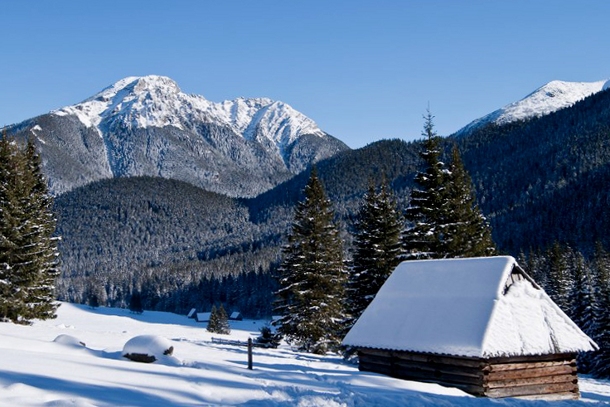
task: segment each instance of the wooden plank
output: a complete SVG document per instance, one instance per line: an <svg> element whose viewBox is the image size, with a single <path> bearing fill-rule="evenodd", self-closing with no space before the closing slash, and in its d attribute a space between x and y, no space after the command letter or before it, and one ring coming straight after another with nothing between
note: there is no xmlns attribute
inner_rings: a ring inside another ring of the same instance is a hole
<svg viewBox="0 0 610 407"><path fill-rule="evenodd" d="M458 384L464 384L475 385L483 387L483 381L482 377L475 377L465 376L457 374L441 373L437 371L427 370L420 370L401 367L396 365L392 367L392 375L401 378L407 378L414 380L422 380L434 382L443 382L447 383L451 386L454 386Z"/></svg>
<svg viewBox="0 0 610 407"><path fill-rule="evenodd" d="M548 376L536 377L517 379L513 379L490 381L485 382L485 386L490 389L496 388L511 387L515 387L527 385L549 384L558 383L570 383L577 384L578 380L576 375L556 375L554 376Z"/></svg>
<svg viewBox="0 0 610 407"><path fill-rule="evenodd" d="M366 371L380 373L388 375L391 375L392 371L391 366L382 364L372 363L368 361L363 361L361 360L359 364L359 370L362 371Z"/></svg>
<svg viewBox="0 0 610 407"><path fill-rule="evenodd" d="M445 356L430 354L399 352L393 352L393 355L397 358L403 360L430 363L435 363L449 365L462 366L466 367L479 368L487 364L483 359L477 358L464 358Z"/></svg>
<svg viewBox="0 0 610 407"><path fill-rule="evenodd" d="M564 366L562 365L576 366L576 360L565 360L563 361L552 361L530 362L515 363L495 364L490 364L488 370L491 372L499 371L516 370L525 369L546 367L555 366Z"/></svg>
<svg viewBox="0 0 610 407"><path fill-rule="evenodd" d="M534 400L557 401L564 400L576 400L580 398L580 394L577 390L576 392L567 392L557 393L538 395L517 396L513 397L517 399Z"/></svg>
<svg viewBox="0 0 610 407"><path fill-rule="evenodd" d="M484 373L480 368L465 367L442 364L427 363L421 362L407 361L396 359L393 364L402 368L430 371L431 373L437 372L440 374L451 374L477 378L482 380Z"/></svg>
<svg viewBox="0 0 610 407"><path fill-rule="evenodd" d="M490 389L485 391L485 395L489 397L496 398L537 395L572 392L578 392L578 386L572 383L558 383L554 384L535 385L504 388Z"/></svg>
<svg viewBox="0 0 610 407"><path fill-rule="evenodd" d="M570 353L568 354L556 354L528 356L522 356L500 357L490 358L486 360L491 364L518 363L525 362L536 362L549 361L568 360L572 360L576 358L576 353Z"/></svg>
<svg viewBox="0 0 610 407"><path fill-rule="evenodd" d="M561 366L555 366L538 368L493 372L489 372L485 377L488 382L499 380L521 379L526 378L539 377L543 376L564 375L576 374L576 367L568 365Z"/></svg>

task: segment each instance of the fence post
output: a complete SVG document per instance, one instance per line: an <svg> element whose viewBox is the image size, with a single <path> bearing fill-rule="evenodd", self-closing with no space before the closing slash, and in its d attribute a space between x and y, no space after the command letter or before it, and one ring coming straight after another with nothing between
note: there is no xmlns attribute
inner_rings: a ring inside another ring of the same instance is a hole
<svg viewBox="0 0 610 407"><path fill-rule="evenodd" d="M250 338L248 338L248 369L251 370L253 369L253 365L252 348L252 339Z"/></svg>

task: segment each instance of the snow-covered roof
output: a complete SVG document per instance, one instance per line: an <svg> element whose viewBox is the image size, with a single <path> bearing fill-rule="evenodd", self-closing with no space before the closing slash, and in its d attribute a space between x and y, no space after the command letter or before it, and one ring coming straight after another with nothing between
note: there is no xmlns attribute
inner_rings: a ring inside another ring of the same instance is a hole
<svg viewBox="0 0 610 407"><path fill-rule="evenodd" d="M527 277L523 279L514 279L513 270L516 266L520 274L525 276L513 257L506 256L479 258L407 261L400 264L387 280L371 303L344 339L343 343L350 346L432 353L485 358L489 357L567 353L594 350L596 345L559 308L548 295Z"/></svg>

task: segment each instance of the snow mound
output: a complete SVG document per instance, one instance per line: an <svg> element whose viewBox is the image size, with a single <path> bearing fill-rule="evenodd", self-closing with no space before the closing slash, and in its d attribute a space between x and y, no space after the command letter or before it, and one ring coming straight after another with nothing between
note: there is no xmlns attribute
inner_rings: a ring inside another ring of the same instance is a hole
<svg viewBox="0 0 610 407"><path fill-rule="evenodd" d="M606 81L602 88L602 91L604 91L608 89L609 87L610 89L610 80L609 80L607 81Z"/></svg>
<svg viewBox="0 0 610 407"><path fill-rule="evenodd" d="M65 334L61 334L55 338L53 342L68 346L79 347L86 347L85 343L73 336Z"/></svg>
<svg viewBox="0 0 610 407"><path fill-rule="evenodd" d="M130 339L124 346L122 354L125 357L131 360L145 362L149 363L161 359L165 356L172 355L174 349L170 341L165 338L153 335L141 335Z"/></svg>

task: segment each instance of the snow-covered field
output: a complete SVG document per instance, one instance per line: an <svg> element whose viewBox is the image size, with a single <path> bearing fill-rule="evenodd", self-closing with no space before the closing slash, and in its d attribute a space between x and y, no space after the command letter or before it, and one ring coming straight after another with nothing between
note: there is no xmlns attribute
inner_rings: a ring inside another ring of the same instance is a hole
<svg viewBox="0 0 610 407"><path fill-rule="evenodd" d="M435 385L398 380L376 374L359 372L356 367L335 356L319 356L294 352L285 345L275 350L254 349L254 370L247 370L247 350L243 347L211 343L212 335L206 331L205 326L180 315L147 311L140 315L134 315L125 310L105 308L93 309L83 306L64 303L58 310L58 319L36 323L32 326L21 326L5 323L0 324L0 406L233 406L379 406L549 406L548 401L496 400L474 398L458 390ZM124 344L137 335L155 335L167 339L175 349L173 355L164 357L152 364L132 362L121 356ZM553 402L553 406L610 404L610 382L580 377L582 401ZM250 336L256 337L265 321L232 321L232 333L223 338L244 341Z"/></svg>

